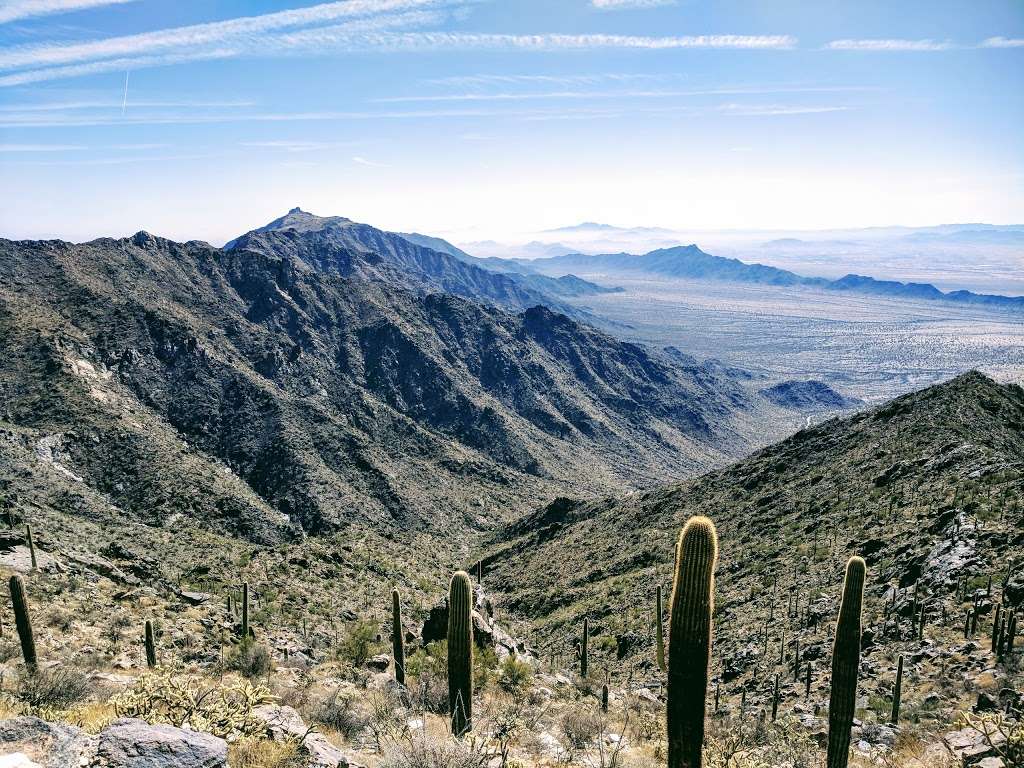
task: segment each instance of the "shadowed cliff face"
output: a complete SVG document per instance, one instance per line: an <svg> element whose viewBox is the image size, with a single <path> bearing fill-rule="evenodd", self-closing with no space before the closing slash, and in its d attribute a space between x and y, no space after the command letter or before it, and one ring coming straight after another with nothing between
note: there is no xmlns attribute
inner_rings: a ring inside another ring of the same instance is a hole
<svg viewBox="0 0 1024 768"><path fill-rule="evenodd" d="M60 242L0 242L0 340L8 353L0 362L1 419L25 446L58 434L67 469L143 519L165 522L185 513L253 538L271 539L297 531L320 532L354 521L384 530L444 532L489 525L560 494L606 493L691 475L778 435L778 411L719 368L681 364L612 338L541 306L515 313L433 290L431 281L400 270L394 254L322 245L323 230L253 233L225 251L200 242L176 243L145 234L76 245ZM389 242L365 231L356 238L367 250Z"/></svg>

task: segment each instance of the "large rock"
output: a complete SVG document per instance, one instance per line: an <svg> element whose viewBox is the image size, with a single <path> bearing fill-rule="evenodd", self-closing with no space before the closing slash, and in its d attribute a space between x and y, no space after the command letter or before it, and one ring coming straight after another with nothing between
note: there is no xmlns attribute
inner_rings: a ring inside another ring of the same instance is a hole
<svg viewBox="0 0 1024 768"><path fill-rule="evenodd" d="M361 768L321 734L310 729L296 710L292 707L274 704L266 704L255 708L252 713L266 724L267 736L277 741L296 739L301 741L303 751L310 757L310 768Z"/></svg>
<svg viewBox="0 0 1024 768"><path fill-rule="evenodd" d="M85 732L76 727L50 723L34 717L19 717L0 721L0 755L11 757L10 766L26 765L26 759L44 768L67 768L77 766L88 760L91 750L91 739ZM15 755L24 756L16 761Z"/></svg>
<svg viewBox="0 0 1024 768"><path fill-rule="evenodd" d="M99 733L96 753L101 765L111 768L227 768L227 743L222 739L212 735L165 725L152 725L140 720L122 719L115 722Z"/></svg>

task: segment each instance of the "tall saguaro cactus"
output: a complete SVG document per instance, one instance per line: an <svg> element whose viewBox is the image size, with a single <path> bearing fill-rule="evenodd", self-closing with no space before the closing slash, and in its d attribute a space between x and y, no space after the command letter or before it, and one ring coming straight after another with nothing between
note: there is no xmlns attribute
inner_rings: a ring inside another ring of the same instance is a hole
<svg viewBox="0 0 1024 768"><path fill-rule="evenodd" d="M459 737L472 730L472 699L473 695L472 678L473 643L472 618L472 588L469 575L463 571L458 571L452 577L449 590L447 639L448 643L448 673L449 705L453 735Z"/></svg>
<svg viewBox="0 0 1024 768"><path fill-rule="evenodd" d="M33 630L29 610L26 592L23 580L20 575L15 575L10 578L9 585L16 626L21 646L24 662L30 669L35 669L37 665L37 657Z"/></svg>
<svg viewBox="0 0 1024 768"><path fill-rule="evenodd" d="M580 643L580 671L581 677L585 679L588 673L588 666L589 656L588 652L589 642L589 620L585 617L583 621L582 631Z"/></svg>
<svg viewBox="0 0 1024 768"><path fill-rule="evenodd" d="M26 524L26 539L30 554L31 569L34 571L38 569L37 559L32 527L30 524Z"/></svg>
<svg viewBox="0 0 1024 768"><path fill-rule="evenodd" d="M656 586L655 630L656 636L656 660L659 670L665 673L666 667L664 641L663 620L663 607L662 588L660 584Z"/></svg>
<svg viewBox="0 0 1024 768"><path fill-rule="evenodd" d="M146 658L147 662L147 667L151 669L156 667L158 663L157 660L154 630L152 621L146 619L144 629Z"/></svg>
<svg viewBox="0 0 1024 768"><path fill-rule="evenodd" d="M247 639L249 636L249 587L248 582L244 582L242 586L242 635L243 639Z"/></svg>
<svg viewBox="0 0 1024 768"><path fill-rule="evenodd" d="M902 685L904 666L904 657L901 655L898 660L896 677L893 689L893 698L891 716L891 723L894 725L898 724L901 702Z"/></svg>
<svg viewBox="0 0 1024 768"><path fill-rule="evenodd" d="M702 751L704 740L705 712L712 638L712 619L714 600L714 572L718 549L717 534L713 521L701 515L689 519L682 530L677 546L670 619L667 699L668 768L701 768L703 764Z"/></svg>
<svg viewBox="0 0 1024 768"><path fill-rule="evenodd" d="M405 652L402 625L401 605L400 594L396 587L392 592L392 643L396 682L405 685Z"/></svg>
<svg viewBox="0 0 1024 768"><path fill-rule="evenodd" d="M863 559L857 556L850 558L847 564L843 590L833 649L831 690L830 694L827 768L847 768L852 724L855 709L861 642L862 601L866 574L866 565Z"/></svg>

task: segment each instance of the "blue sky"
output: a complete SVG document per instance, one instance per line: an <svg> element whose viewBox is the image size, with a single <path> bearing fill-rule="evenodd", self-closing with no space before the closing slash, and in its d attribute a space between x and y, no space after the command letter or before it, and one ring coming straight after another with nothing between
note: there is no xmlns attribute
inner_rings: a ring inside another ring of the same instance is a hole
<svg viewBox="0 0 1024 768"><path fill-rule="evenodd" d="M814 228L969 221L1024 223L1024 4L1018 0L851 2L592 0L351 0L329 3L216 0L0 0L0 175L5 193L0 215L0 235L19 238L58 237L75 240L147 230L170 237L221 242L298 206L323 214L339 214L387 228L461 235L473 240L591 220L679 228Z"/></svg>

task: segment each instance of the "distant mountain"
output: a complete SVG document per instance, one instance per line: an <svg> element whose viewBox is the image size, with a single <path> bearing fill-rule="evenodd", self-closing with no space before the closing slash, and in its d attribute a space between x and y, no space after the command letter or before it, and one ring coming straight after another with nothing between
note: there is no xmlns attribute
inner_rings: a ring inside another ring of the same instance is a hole
<svg viewBox="0 0 1024 768"><path fill-rule="evenodd" d="M809 381L785 381L770 387L760 389L759 393L777 405L803 411L823 410L832 411L851 409L863 405L863 401L857 398L846 397L823 382L811 380Z"/></svg>
<svg viewBox="0 0 1024 768"><path fill-rule="evenodd" d="M565 271L574 271L586 273L605 272L641 272L672 277L680 277L789 285L801 284L807 280L789 271L765 265L744 263L736 259L713 256L702 251L698 246L692 244L655 250L642 255L624 253L595 255L571 254L530 262L534 268L549 274Z"/></svg>
<svg viewBox="0 0 1024 768"><path fill-rule="evenodd" d="M405 239L417 245L454 256L459 259L468 263L474 263L478 261L477 259L446 240L436 237L415 233L396 233Z"/></svg>
<svg viewBox="0 0 1024 768"><path fill-rule="evenodd" d="M462 261L493 271L510 275L515 282L543 294L561 297L574 297L604 293L619 292L621 288L607 288L571 275L554 278L536 273L528 266L508 259L492 258L479 258L471 255L443 239L426 235L399 233L401 237L417 245L454 256Z"/></svg>
<svg viewBox="0 0 1024 768"><path fill-rule="evenodd" d="M546 233L565 233L640 234L648 235L657 234L671 234L673 230L657 227L620 227L603 223L591 222L584 222L579 224L545 230Z"/></svg>
<svg viewBox="0 0 1024 768"><path fill-rule="evenodd" d="M528 262L535 269L551 276L569 271L586 274L642 273L670 277L790 286L805 286L831 290L900 298L949 301L1015 310L1024 310L1024 297L1017 297L975 293L965 290L945 292L928 283L903 283L850 274L836 280L803 276L781 268L710 255L694 244L655 250L642 255L623 253L594 255L572 254Z"/></svg>
<svg viewBox="0 0 1024 768"><path fill-rule="evenodd" d="M952 232L915 232L904 237L905 242L958 245L1004 245L1017 246L1024 245L1024 227L1018 228L981 228L963 229Z"/></svg>
<svg viewBox="0 0 1024 768"><path fill-rule="evenodd" d="M496 306L522 304L536 295L511 279L361 224L296 211L219 249L198 241L178 243L141 232L132 237L82 243L0 240L0 481L18 494L46 497L60 509L92 511L96 499L142 523L173 528L181 517L262 543L356 526L386 537L438 536L493 524L559 493L603 493L685 477L736 456L788 429L787 414L714 366L680 365L667 356L624 343L541 305L512 310ZM89 506L48 483L56 475L89 491Z"/></svg>

